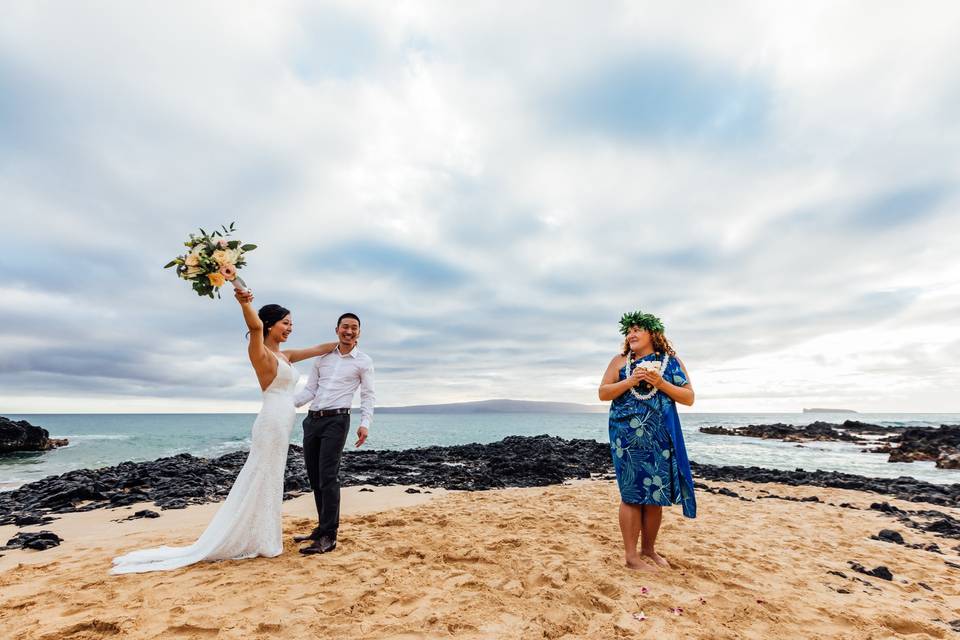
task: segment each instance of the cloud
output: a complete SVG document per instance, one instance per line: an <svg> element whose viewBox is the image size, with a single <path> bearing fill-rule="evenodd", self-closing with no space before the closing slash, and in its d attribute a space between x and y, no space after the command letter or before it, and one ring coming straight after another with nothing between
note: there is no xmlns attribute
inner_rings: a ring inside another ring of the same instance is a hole
<svg viewBox="0 0 960 640"><path fill-rule="evenodd" d="M590 69L561 91L546 97L544 109L554 111L560 127L574 133L593 131L612 137L654 142L736 144L756 140L764 131L769 105L769 93L762 79L743 75L728 69L710 69L706 63L686 60L675 52L650 51L603 63Z"/></svg>
<svg viewBox="0 0 960 640"><path fill-rule="evenodd" d="M244 273L261 303L280 302L294 311L296 345L328 340L337 315L351 309L364 319L363 347L377 360L380 402L402 404L506 397L594 401L598 378L620 343L615 322L625 310L639 307L662 316L698 388L700 410L793 410L815 404L843 404L862 409L956 411L950 390L960 384L953 325L960 312L960 267L952 240L960 230L956 196L958 63L952 54L957 6L941 2L919 16L903 8L845 7L825 14L814 8L734 3L717 12L650 3L613 6L534 4L504 13L493 5L287 3L258 7L116 5L105 15L76 3L9 7L0 26L0 411L256 409L259 392L246 361L243 321L233 300L199 300L163 266L191 230L237 220L239 238L259 245Z"/></svg>
<svg viewBox="0 0 960 640"><path fill-rule="evenodd" d="M417 251L371 239L359 238L341 240L335 245L316 251L305 260L311 264L320 277L334 278L347 271L354 277L369 279L386 279L403 282L421 289L447 289L463 283L466 275L460 268Z"/></svg>

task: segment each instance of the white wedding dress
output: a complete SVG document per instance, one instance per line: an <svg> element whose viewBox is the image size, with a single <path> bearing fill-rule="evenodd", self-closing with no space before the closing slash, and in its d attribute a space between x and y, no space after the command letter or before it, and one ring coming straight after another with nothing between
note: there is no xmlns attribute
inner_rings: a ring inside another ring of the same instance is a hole
<svg viewBox="0 0 960 640"><path fill-rule="evenodd" d="M278 356L277 376L263 393L262 408L253 425L250 452L227 497L197 542L185 547L164 546L132 552L114 559L111 573L116 574L171 570L203 561L250 558L258 556L275 557L282 553L282 519L281 512L285 469L290 435L295 419L293 392L299 376L294 367Z"/></svg>

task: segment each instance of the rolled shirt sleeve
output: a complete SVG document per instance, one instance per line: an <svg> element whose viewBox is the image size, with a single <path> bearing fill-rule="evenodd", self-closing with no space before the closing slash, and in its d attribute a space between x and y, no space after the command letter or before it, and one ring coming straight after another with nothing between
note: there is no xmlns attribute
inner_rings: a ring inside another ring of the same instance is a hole
<svg viewBox="0 0 960 640"><path fill-rule="evenodd" d="M375 399L374 367L371 359L368 366L363 369L360 374L361 381L360 385L361 417L359 426L369 428L371 424L374 411Z"/></svg>

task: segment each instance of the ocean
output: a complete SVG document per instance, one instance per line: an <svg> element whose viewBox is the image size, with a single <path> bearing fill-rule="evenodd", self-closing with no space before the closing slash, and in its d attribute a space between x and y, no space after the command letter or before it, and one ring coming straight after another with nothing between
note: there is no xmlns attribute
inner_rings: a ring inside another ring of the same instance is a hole
<svg viewBox="0 0 960 640"><path fill-rule="evenodd" d="M253 414L227 414L38 414L5 416L15 420L23 419L47 429L53 437L70 439L69 446L42 453L19 453L0 457L0 490L70 470L114 465L124 461L144 461L185 452L209 458L249 447ZM847 472L872 477L910 476L936 483L960 483L960 470L937 470L932 462L888 463L886 455L865 453L855 445L837 442L796 444L749 438L700 434L700 426L760 424L780 422L799 425L821 420L838 423L850 419L888 426L937 426L941 424L960 424L960 414L842 414L682 413L681 418L690 459L701 463ZM607 416L601 413L400 414L384 413L376 415L366 448L401 449L423 446L494 442L510 435L548 434L568 438L587 438L607 442ZM302 431L299 419L290 438L295 444L301 440Z"/></svg>

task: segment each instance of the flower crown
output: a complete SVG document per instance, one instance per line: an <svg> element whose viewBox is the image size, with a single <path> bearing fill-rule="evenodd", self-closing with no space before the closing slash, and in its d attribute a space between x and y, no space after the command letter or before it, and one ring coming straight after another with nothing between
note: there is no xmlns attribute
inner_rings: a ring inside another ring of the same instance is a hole
<svg viewBox="0 0 960 640"><path fill-rule="evenodd" d="M620 330L623 335L627 335L631 327L636 326L644 329L651 333L662 333L665 331L663 323L657 316L637 310L623 315L620 321Z"/></svg>

